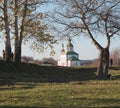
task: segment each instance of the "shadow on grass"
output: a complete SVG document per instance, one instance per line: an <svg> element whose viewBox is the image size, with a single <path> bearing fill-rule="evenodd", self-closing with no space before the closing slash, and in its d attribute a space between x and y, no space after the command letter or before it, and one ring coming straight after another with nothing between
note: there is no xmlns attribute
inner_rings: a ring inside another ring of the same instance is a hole
<svg viewBox="0 0 120 108"><path fill-rule="evenodd" d="M0 108L62 108L60 107L56 107L52 106L46 107L47 106L43 107L26 107L28 106L24 107L14 106L13 107L9 106L1 106ZM104 106L102 107L93 107L96 108L120 108L120 106L108 106L110 107L106 106L107 107ZM89 106L86 108L91 108ZM77 108L81 108L82 106L81 107L77 107ZM70 107L68 108L72 108L74 107ZM64 108L64 107L63 106L63 108Z"/></svg>
<svg viewBox="0 0 120 108"><path fill-rule="evenodd" d="M27 89L33 89L36 85L37 84L32 85L34 84L24 84L20 83L22 84L17 84L16 86L12 85L14 86L11 85L3 87L1 85L0 90L0 91L7 90L14 90L18 89L16 90Z"/></svg>
<svg viewBox="0 0 120 108"><path fill-rule="evenodd" d="M120 70L120 67L110 67L111 70Z"/></svg>
<svg viewBox="0 0 120 108"><path fill-rule="evenodd" d="M53 66L41 66L34 64L25 63L17 64L13 64L15 63L8 64L4 62L0 62L0 85L12 85L18 82L31 82L40 83L38 82L44 83L48 82L55 83L66 83L72 81L83 81L96 79L96 74L95 76L96 68L92 67L87 67L73 68Z"/></svg>
<svg viewBox="0 0 120 108"><path fill-rule="evenodd" d="M112 79L116 80L120 80L120 75L117 75L112 77L114 78Z"/></svg>
<svg viewBox="0 0 120 108"><path fill-rule="evenodd" d="M72 105L72 102L69 106L65 104L61 105L63 106L59 105L61 106L57 105L59 106L52 105L48 106L44 105L40 106L0 106L0 108L67 108L65 107L70 108L82 108L80 107L89 108L120 108L120 102L119 104L120 100L118 99L112 99L114 98L106 99L97 99L83 98L72 98L75 100L77 101L75 102L80 101L80 103L83 102L82 104L77 104L79 105L75 104L77 105Z"/></svg>
<svg viewBox="0 0 120 108"><path fill-rule="evenodd" d="M118 73L120 73L120 67L110 67L110 70L112 70ZM120 80L120 74L115 74L117 75L114 75L112 79L116 80Z"/></svg>
<svg viewBox="0 0 120 108"><path fill-rule="evenodd" d="M48 106L44 105L46 106L37 106L39 107L35 106L0 106L0 108L62 108L59 106L54 106L52 105ZM72 107L71 106L71 108L72 108Z"/></svg>
<svg viewBox="0 0 120 108"><path fill-rule="evenodd" d="M86 108L89 108L90 107L90 108L120 108L120 103L119 103L120 102L120 99L114 99L114 98L105 99L105 98L104 99L101 98L101 99L97 99L95 98L95 99L90 99L90 98L72 98L75 99L77 102L79 100L84 103L81 105L82 108L82 106ZM78 106L76 106L78 108ZM79 107L80 107L80 106Z"/></svg>
<svg viewBox="0 0 120 108"><path fill-rule="evenodd" d="M46 108L46 107L40 107L30 106L32 107L28 106L0 106L0 108ZM48 106L47 108L50 108Z"/></svg>

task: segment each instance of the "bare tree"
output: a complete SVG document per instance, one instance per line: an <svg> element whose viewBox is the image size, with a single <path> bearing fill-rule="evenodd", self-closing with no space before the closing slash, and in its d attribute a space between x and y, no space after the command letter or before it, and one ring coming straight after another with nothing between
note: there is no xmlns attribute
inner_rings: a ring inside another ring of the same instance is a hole
<svg viewBox="0 0 120 108"><path fill-rule="evenodd" d="M57 8L52 16L52 18L59 26L57 25L59 33L61 33L67 36L69 35L72 36L78 36L82 33L86 34L91 40L92 42L96 47L99 50L100 54L99 61L99 65L97 70L97 74L99 79L107 79L108 75L109 59L109 55L110 41L113 36L115 36L119 35L120 27L120 0L114 0L116 1L110 0L61 0L56 0L56 4L60 6L59 9ZM97 39L96 35L105 37L104 43L105 41L106 45L106 46L101 45ZM58 27L62 27L61 29Z"/></svg>

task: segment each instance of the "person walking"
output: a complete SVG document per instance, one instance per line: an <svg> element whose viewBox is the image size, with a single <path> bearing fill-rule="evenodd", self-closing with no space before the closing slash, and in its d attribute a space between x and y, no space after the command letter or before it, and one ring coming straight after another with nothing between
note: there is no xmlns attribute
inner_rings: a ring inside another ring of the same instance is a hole
<svg viewBox="0 0 120 108"><path fill-rule="evenodd" d="M3 49L3 60L5 60L5 51Z"/></svg>
<svg viewBox="0 0 120 108"><path fill-rule="evenodd" d="M113 59L111 57L110 62L111 68L113 64Z"/></svg>

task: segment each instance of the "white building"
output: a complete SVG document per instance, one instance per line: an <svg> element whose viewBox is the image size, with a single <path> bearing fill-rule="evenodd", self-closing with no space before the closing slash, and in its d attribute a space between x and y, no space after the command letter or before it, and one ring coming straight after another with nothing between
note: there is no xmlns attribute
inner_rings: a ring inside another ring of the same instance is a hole
<svg viewBox="0 0 120 108"><path fill-rule="evenodd" d="M67 45L67 51L64 50L64 45L62 45L62 48L60 58L58 60L58 66L65 66L72 67L76 67L81 65L79 58L79 54L74 51L74 48L72 42L71 44L71 40L69 37Z"/></svg>

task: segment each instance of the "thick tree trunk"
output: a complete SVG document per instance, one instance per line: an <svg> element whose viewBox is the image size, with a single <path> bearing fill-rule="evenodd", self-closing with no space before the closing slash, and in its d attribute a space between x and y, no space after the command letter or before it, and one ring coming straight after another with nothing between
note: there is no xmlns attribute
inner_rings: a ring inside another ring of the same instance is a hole
<svg viewBox="0 0 120 108"><path fill-rule="evenodd" d="M21 45L19 44L18 43L15 49L15 53L14 58L15 63L20 63L21 61Z"/></svg>
<svg viewBox="0 0 120 108"><path fill-rule="evenodd" d="M15 9L14 17L15 19L14 24L15 34L14 32L15 38L15 42L14 55L14 62L16 63L20 62L19 58L18 58L20 54L19 53L19 44L18 31L18 15L17 17L18 12L18 8L17 3L18 5L18 0L15 0L15 5L14 3ZM20 52L21 52L21 51L20 50Z"/></svg>
<svg viewBox="0 0 120 108"><path fill-rule="evenodd" d="M99 79L108 79L108 75L109 61L109 49L102 49L100 53L100 61L97 71L97 75Z"/></svg>
<svg viewBox="0 0 120 108"><path fill-rule="evenodd" d="M10 61L11 63L11 47L9 44L8 45L6 40L5 47L5 61L9 63Z"/></svg>
<svg viewBox="0 0 120 108"><path fill-rule="evenodd" d="M3 11L4 15L5 29L6 34L5 41L5 60L6 62L10 62L11 60L11 48L10 35L9 25L7 11L7 0L4 0L4 7Z"/></svg>
<svg viewBox="0 0 120 108"><path fill-rule="evenodd" d="M25 0L24 3L24 8L22 18L20 29L20 35L18 35L18 20L16 15L15 18L15 46L14 59L15 63L20 63L21 61L21 51L22 45L21 47L23 38L24 27L24 24L27 11L27 6L28 0ZM17 2L19 1L15 0L15 9L16 7L15 16L17 13Z"/></svg>

